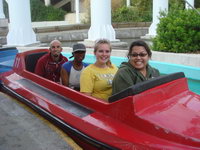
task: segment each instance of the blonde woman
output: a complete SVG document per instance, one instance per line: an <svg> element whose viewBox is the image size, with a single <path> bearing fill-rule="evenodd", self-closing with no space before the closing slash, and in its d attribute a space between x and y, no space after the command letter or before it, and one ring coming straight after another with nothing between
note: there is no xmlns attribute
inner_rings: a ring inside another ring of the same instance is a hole
<svg viewBox="0 0 200 150"><path fill-rule="evenodd" d="M81 92L87 95L92 96L96 98L101 99L105 101L107 101L108 97L111 96L112 90L112 81L114 76L117 71L117 67L115 65L111 64L110 58L111 54L111 45L109 41L105 39L101 39L101 40L96 41L94 48L94 54L96 58L96 62L94 64L90 64L89 66L85 68L81 74L80 81L80 92Z"/></svg>

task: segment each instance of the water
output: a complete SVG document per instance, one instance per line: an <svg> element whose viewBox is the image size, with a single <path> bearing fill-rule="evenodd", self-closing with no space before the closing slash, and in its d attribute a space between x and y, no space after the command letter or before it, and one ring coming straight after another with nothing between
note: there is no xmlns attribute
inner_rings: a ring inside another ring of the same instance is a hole
<svg viewBox="0 0 200 150"><path fill-rule="evenodd" d="M18 50L15 48L4 48L0 49L0 73L6 72L12 69L12 68L16 54L18 53Z"/></svg>
<svg viewBox="0 0 200 150"><path fill-rule="evenodd" d="M200 80L188 79L188 85L190 90L200 95Z"/></svg>

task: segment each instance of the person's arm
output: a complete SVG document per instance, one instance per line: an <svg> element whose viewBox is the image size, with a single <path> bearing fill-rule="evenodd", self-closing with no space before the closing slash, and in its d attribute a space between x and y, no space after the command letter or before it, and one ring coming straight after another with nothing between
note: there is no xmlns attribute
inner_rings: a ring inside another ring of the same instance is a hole
<svg viewBox="0 0 200 150"><path fill-rule="evenodd" d="M62 85L64 85L68 87L69 87L69 75L67 71L63 68L61 68L61 81Z"/></svg>
<svg viewBox="0 0 200 150"><path fill-rule="evenodd" d="M88 96L91 96L92 94L92 93L80 92Z"/></svg>
<svg viewBox="0 0 200 150"><path fill-rule="evenodd" d="M92 94L92 93L94 86L94 78L93 80L90 70L91 72L91 70L87 68L86 70L86 68L81 72L80 81L80 92L86 95L91 96Z"/></svg>
<svg viewBox="0 0 200 150"><path fill-rule="evenodd" d="M36 74L40 76L44 77L45 75L44 63L40 58L37 62L34 72Z"/></svg>

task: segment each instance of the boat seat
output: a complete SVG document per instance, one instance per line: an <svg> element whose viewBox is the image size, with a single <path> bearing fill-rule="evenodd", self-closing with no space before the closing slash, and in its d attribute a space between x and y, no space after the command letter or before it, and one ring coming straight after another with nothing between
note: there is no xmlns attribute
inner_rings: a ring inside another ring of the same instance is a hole
<svg viewBox="0 0 200 150"><path fill-rule="evenodd" d="M34 73L35 67L37 62L39 58L43 56L45 54L47 54L47 52L36 52L38 53L33 53L26 56L25 61L26 66L26 70Z"/></svg>
<svg viewBox="0 0 200 150"><path fill-rule="evenodd" d="M137 84L129 87L126 89L115 94L110 97L109 97L108 101L111 103L126 97L128 96L132 96L140 93L147 90L163 84L166 83L170 82L174 80L181 79L179 78L184 78L185 76L183 72L176 72L178 73L168 74L170 75L165 75L154 78L151 79Z"/></svg>

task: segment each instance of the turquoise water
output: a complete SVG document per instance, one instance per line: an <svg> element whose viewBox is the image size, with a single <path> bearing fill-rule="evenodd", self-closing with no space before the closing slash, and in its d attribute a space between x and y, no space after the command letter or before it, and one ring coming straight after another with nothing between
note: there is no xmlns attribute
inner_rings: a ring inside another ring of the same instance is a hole
<svg viewBox="0 0 200 150"><path fill-rule="evenodd" d="M184 72L184 73L188 80L188 85L190 90L200 95L200 68L187 66L180 65L174 64L166 63L155 61L150 61L150 65L156 68L160 71L161 74L168 74L178 72ZM127 58L123 57L119 57L113 56L111 58L112 63L113 63L117 66L119 66L123 61L127 61ZM95 61L95 57L94 55L88 54L84 60L84 62L89 63L94 63ZM68 53L67 53L62 53L68 58L72 55Z"/></svg>
<svg viewBox="0 0 200 150"><path fill-rule="evenodd" d="M188 85L190 90L200 95L200 80L198 80L188 79Z"/></svg>

